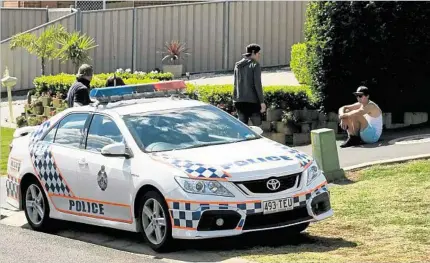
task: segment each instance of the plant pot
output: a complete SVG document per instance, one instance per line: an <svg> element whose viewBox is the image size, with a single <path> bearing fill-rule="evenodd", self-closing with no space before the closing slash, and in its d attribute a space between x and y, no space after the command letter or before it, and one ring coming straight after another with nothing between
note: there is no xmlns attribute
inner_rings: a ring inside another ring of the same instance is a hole
<svg viewBox="0 0 430 263"><path fill-rule="evenodd" d="M58 98L53 98L52 100L52 104L54 108L58 108L61 104L61 100Z"/></svg>
<svg viewBox="0 0 430 263"><path fill-rule="evenodd" d="M286 135L293 135L293 133L297 130L294 124L290 122L286 123L282 122L283 121L280 121L276 122L276 129L278 133L282 133Z"/></svg>
<svg viewBox="0 0 430 263"><path fill-rule="evenodd" d="M182 76L183 70L183 65L163 65L162 68L163 68L163 72L166 73L170 72L171 73L174 75L174 78L180 78Z"/></svg>
<svg viewBox="0 0 430 263"><path fill-rule="evenodd" d="M50 105L52 98L48 96L44 96L46 97L41 97L41 100L44 107L49 106L50 106Z"/></svg>
<svg viewBox="0 0 430 263"><path fill-rule="evenodd" d="M266 120L270 122L275 121L280 121L282 118L282 109L274 109L269 108L266 112Z"/></svg>
<svg viewBox="0 0 430 263"><path fill-rule="evenodd" d="M38 115L42 115L44 112L44 106L42 105L35 105L33 108L33 114Z"/></svg>

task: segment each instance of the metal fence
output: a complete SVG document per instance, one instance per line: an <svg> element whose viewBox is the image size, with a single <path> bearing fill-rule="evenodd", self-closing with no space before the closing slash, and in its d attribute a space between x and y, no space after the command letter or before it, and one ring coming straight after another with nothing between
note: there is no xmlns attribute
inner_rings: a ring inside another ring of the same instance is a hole
<svg viewBox="0 0 430 263"><path fill-rule="evenodd" d="M94 37L99 46L91 52L94 66L96 72L111 72L118 68L129 68L133 70L149 71L155 68L161 68L162 51L165 43L172 40L177 40L185 42L191 54L184 62L184 69L189 72L208 72L230 70L234 68L234 62L240 58L247 44L254 42L259 43L262 47L262 66L268 66L289 65L292 44L303 41L303 32L304 16L307 2L301 1L250 1L246 2L226 1L211 2L130 8L82 12L82 32Z"/></svg>
<svg viewBox="0 0 430 263"><path fill-rule="evenodd" d="M90 52L95 73L112 72L118 68L146 71L162 67L162 56L159 52L167 41L176 40L185 42L191 54L184 62L185 71L193 73L224 71L233 69L235 61L240 59L246 45L252 42L259 43L262 47L262 67L289 65L292 45L303 40L304 15L307 2L301 1L215 1L211 2L130 8L77 12L58 19L31 30L28 32L41 32L49 25L56 23L66 24L69 30L77 30L95 38L98 47ZM10 52L8 40L3 40L1 43L2 61L1 73L7 65L12 75L18 77L19 82L15 89L31 89L33 79L40 74L40 60L21 49ZM64 64L54 61L47 66L47 74L55 74L60 72L75 73L71 63Z"/></svg>
<svg viewBox="0 0 430 263"><path fill-rule="evenodd" d="M1 62L0 68L2 75L7 67L11 76L17 77L18 81L14 89L15 90L25 90L33 87L33 79L41 74L41 61L35 56L30 54L25 50L20 48L13 51L10 50L10 38L0 42ZM76 12L63 17L27 31L25 32L33 33L38 36L48 27L55 24L61 24L70 32L76 28ZM73 72L74 68L71 62L61 63L58 61L51 61L47 62L45 67L46 75L56 74L63 72ZM3 86L1 89L2 92L7 91Z"/></svg>
<svg viewBox="0 0 430 263"><path fill-rule="evenodd" d="M43 8L0 8L1 34L1 40L7 39L15 34L32 29L47 22L47 9Z"/></svg>
<svg viewBox="0 0 430 263"><path fill-rule="evenodd" d="M73 9L71 8L54 8L50 9L47 9L48 13L48 21L52 21L60 18L69 14L73 13Z"/></svg>

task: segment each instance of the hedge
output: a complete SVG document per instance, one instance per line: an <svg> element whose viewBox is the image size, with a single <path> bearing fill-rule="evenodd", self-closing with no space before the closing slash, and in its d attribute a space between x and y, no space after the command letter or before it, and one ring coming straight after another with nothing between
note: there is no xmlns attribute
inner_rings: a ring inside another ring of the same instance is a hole
<svg viewBox="0 0 430 263"><path fill-rule="evenodd" d="M60 73L62 74L44 76L36 77L33 82L35 86L35 91L37 94L41 94L44 92L49 92L53 95L58 93L67 94L70 87L76 80L76 76L71 74ZM162 81L165 80L173 80L173 74L169 73L139 73L117 72L116 76L120 77L124 80L125 84L139 84ZM95 74L90 84L94 88L104 87L107 79L115 73L102 73L100 74Z"/></svg>
<svg viewBox="0 0 430 263"><path fill-rule="evenodd" d="M316 99L309 86L267 86L263 87L263 91L267 107L272 108L280 108L288 111L306 108L310 109L315 108L316 103ZM195 86L191 84L187 84L187 92L192 99L195 99L216 105L229 110L233 108L233 85L205 85Z"/></svg>
<svg viewBox="0 0 430 263"><path fill-rule="evenodd" d="M311 77L309 73L308 66L308 59L307 54L306 43L297 43L292 46L291 55L291 60L290 64L292 71L300 84L304 84L309 85L311 84Z"/></svg>
<svg viewBox="0 0 430 263"><path fill-rule="evenodd" d="M430 96L430 53L428 49L430 42L430 2L391 1L377 2L348 1L330 2L313 1L308 4L305 26L305 37L308 60L308 69L311 76L313 88L321 99L322 105L325 111L336 111L341 106L356 101L352 94L361 84L369 87L371 94L370 99L378 103L383 111L395 113L429 111L428 100Z"/></svg>
<svg viewBox="0 0 430 263"><path fill-rule="evenodd" d="M308 86L268 86L263 88L266 103L269 108L280 108L289 111L298 110L306 108L311 109L315 108L316 99ZM232 102L233 90L233 85L204 85L198 86L188 83L186 92L190 98L206 102L219 107L232 114L234 113L233 100ZM19 127L26 125L39 125L45 118L49 118L53 114L59 113L67 107L64 100L47 96L40 96L29 105L25 106L27 113L31 115L27 120L24 116L17 117L17 123ZM46 80L47 76L38 78L39 83L48 83L53 87L67 87L71 77L64 74L50 80L54 79L52 83ZM131 77L125 81L150 81L147 79L137 80Z"/></svg>

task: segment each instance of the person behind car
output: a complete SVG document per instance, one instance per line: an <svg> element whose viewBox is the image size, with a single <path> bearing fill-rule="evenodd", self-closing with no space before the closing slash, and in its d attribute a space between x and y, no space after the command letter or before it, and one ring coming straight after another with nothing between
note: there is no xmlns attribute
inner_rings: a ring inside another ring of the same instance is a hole
<svg viewBox="0 0 430 263"><path fill-rule="evenodd" d="M239 61L235 63L234 72L234 85L233 100L238 116L239 120L246 124L251 120L253 125L260 126L262 122L260 114L266 112L266 107L264 100L261 76L261 67L258 61L260 56L260 46L256 44L251 44L246 47L247 53L243 54L244 57Z"/></svg>
<svg viewBox="0 0 430 263"><path fill-rule="evenodd" d="M126 85L123 80L122 78L118 77L115 75L110 77L109 77L106 82L105 86L107 87L111 87L120 86Z"/></svg>
<svg viewBox="0 0 430 263"><path fill-rule="evenodd" d="M369 99L369 90L366 86L361 86L353 93L356 97L358 102L354 104L341 107L339 110L340 125L343 130L347 130L348 138L340 147L343 148L358 145L364 143L368 144L377 142L382 134L383 124L382 112L378 105Z"/></svg>
<svg viewBox="0 0 430 263"><path fill-rule="evenodd" d="M68 107L73 107L89 105L92 102L89 95L90 89L90 83L92 79L93 75L93 66L86 64L84 64L79 67L76 77L76 81L70 88L67 95L67 101Z"/></svg>

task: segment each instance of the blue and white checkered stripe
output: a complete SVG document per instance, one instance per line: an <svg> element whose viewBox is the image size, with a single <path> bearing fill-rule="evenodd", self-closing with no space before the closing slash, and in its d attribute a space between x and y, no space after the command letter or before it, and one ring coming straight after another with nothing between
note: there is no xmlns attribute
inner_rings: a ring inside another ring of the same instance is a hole
<svg viewBox="0 0 430 263"><path fill-rule="evenodd" d="M243 215L237 227L242 228L247 215L263 212L262 201L239 203L215 203L217 204L200 202L200 203L175 200L167 200L169 206L170 214L172 218L172 226L178 228L186 228L196 230L203 212L207 210L233 210L238 211ZM293 197L293 204L294 208L306 206L307 201L311 198L313 194L317 195L328 190L325 184L310 192L301 194L297 196Z"/></svg>
<svg viewBox="0 0 430 263"><path fill-rule="evenodd" d="M8 177L6 180L6 189L7 197L9 197L13 198L17 200L19 199L19 180L16 178L12 176L8 175Z"/></svg>
<svg viewBox="0 0 430 263"><path fill-rule="evenodd" d="M215 167L195 162L188 160L184 160L177 158L164 154L159 154L155 153L151 156L164 161L182 170L186 173L191 177L195 178L214 179L226 179L230 177L227 173L220 169Z"/></svg>
<svg viewBox="0 0 430 263"><path fill-rule="evenodd" d="M200 219L204 211L209 210L232 210L239 211L242 217L237 227L242 227L245 219L245 214L250 214L262 212L261 202L245 203L226 204L220 203L215 204L209 203L200 203L181 201L167 200L170 208L170 213L173 220L173 227L186 228L196 229L198 225Z"/></svg>
<svg viewBox="0 0 430 263"><path fill-rule="evenodd" d="M50 143L42 142L37 142L30 145L30 154L33 165L43 185L49 194L53 194L65 196L73 196L70 190L65 181L61 175L59 170L54 161L50 148Z"/></svg>
<svg viewBox="0 0 430 263"><path fill-rule="evenodd" d="M42 137L46 130L48 130L50 127L50 120L46 120L46 121L39 125L39 127L34 131L30 134L30 141L29 139L30 144L31 144L37 141Z"/></svg>

